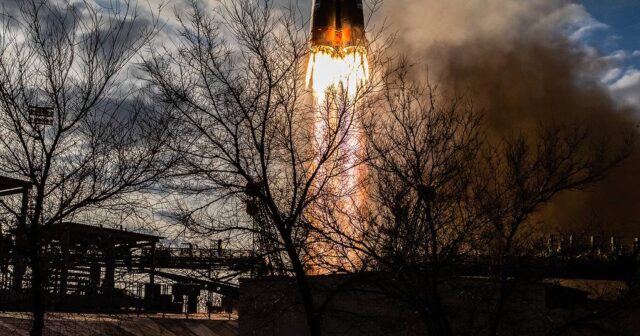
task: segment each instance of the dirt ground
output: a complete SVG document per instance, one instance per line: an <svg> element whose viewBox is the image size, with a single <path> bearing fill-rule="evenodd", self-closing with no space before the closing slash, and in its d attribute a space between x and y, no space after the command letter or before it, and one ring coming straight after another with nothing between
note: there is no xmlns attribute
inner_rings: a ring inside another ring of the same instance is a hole
<svg viewBox="0 0 640 336"><path fill-rule="evenodd" d="M226 316L212 316L211 321L206 316L190 315L188 320L184 315L167 315L163 319L162 315L101 315L52 313L47 315L45 336L238 336L238 325L237 320L228 320ZM0 313L0 336L27 336L30 325L30 315L25 313Z"/></svg>

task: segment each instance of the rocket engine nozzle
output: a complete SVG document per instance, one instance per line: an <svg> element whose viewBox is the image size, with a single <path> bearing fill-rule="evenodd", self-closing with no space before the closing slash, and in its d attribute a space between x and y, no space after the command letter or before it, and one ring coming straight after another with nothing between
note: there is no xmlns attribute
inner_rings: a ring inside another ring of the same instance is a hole
<svg viewBox="0 0 640 336"><path fill-rule="evenodd" d="M311 47L330 47L339 50L349 47L363 46L366 42L364 24L363 4L361 0L315 0L312 14L311 37Z"/></svg>

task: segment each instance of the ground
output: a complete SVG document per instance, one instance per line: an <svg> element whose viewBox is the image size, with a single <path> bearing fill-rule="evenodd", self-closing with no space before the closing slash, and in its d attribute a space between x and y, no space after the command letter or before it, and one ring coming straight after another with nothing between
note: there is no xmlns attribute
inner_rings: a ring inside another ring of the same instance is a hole
<svg viewBox="0 0 640 336"><path fill-rule="evenodd" d="M189 316L188 320L184 315L173 316L151 315L142 316L130 315L110 315L66 314L54 313L47 316L45 336L236 336L238 332L237 320L225 320L225 316L212 316L211 321L204 315ZM0 335L27 336L30 325L30 315L25 313L1 313L0 318Z"/></svg>

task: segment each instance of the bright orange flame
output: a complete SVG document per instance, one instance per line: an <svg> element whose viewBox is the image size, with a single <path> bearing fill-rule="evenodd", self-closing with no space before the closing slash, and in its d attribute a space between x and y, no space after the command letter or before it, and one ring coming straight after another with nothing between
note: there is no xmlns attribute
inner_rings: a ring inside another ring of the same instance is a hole
<svg viewBox="0 0 640 336"><path fill-rule="evenodd" d="M314 95L319 99L324 99L325 93L333 87L336 88L342 85L346 90L348 94L352 96L356 93L358 88L368 80L369 68L366 52L360 48L347 48L342 52L335 52L333 48L329 47L318 47L312 50L308 67L306 80L307 86L313 89Z"/></svg>
<svg viewBox="0 0 640 336"><path fill-rule="evenodd" d="M347 235L354 235L356 230L352 226L358 209L365 197L361 186L364 172L358 162L362 149L359 120L354 114L358 92L368 80L369 68L365 48L351 47L338 51L331 47L315 47L311 52L306 78L307 87L312 89L316 105L314 131L316 152L321 152L327 137L342 126L337 123L348 123L342 142L336 156L341 158L332 163L338 163L341 174L329 185L323 186L331 193L344 195L331 204L333 221L336 226L335 230ZM350 269L358 266L357 257L350 252L341 253L336 250L338 244L315 244L312 250L317 259L321 258L323 262L343 268ZM311 265L313 273L327 273L321 266ZM337 107L340 100L347 100L346 106ZM330 237L335 240L345 240L339 234ZM343 114L340 118L337 113Z"/></svg>

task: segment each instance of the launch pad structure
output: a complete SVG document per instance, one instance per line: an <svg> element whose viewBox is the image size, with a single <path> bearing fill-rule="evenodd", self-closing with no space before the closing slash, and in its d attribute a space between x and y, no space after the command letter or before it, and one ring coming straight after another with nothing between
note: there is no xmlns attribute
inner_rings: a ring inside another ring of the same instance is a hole
<svg viewBox="0 0 640 336"><path fill-rule="evenodd" d="M43 287L46 293L45 300L49 311L80 313L114 313L133 312L156 313L188 313L229 311L240 296L239 285L224 280L234 278L262 278L267 267L263 258L253 251L224 249L219 241L216 247L198 248L193 246L178 248L161 245L162 237L154 235L78 223L64 222L41 226L40 255L45 281ZM520 264L527 265L524 276L536 278L581 279L627 281L634 280L640 267L640 241L636 238L626 242L619 238L606 239L592 236L587 239L574 237L564 238L549 238L546 251L539 255L530 256ZM0 311L29 311L31 307L31 292L28 254L25 247L27 238L18 225L16 229L0 233ZM451 268L452 276L482 278L491 273L491 260L486 256L478 255L462 258ZM20 194L28 195L29 183L18 179L0 177L0 196ZM207 295L205 306L200 294L204 291ZM216 302L211 298L216 294Z"/></svg>
<svg viewBox="0 0 640 336"><path fill-rule="evenodd" d="M160 236L79 223L65 222L41 226L40 253L41 265L45 272L46 303L50 311L115 313L129 311L180 313L196 313L203 300L198 300L202 291L207 293L207 312L229 309L230 303L238 297L238 285L216 278L215 274L225 274L231 278L241 275L247 277L254 276L261 271L262 260L251 251L223 249L220 241L216 247L202 248L191 246L181 248L162 246ZM0 234L0 311L28 311L31 305L30 292L30 275L26 233L18 226ZM23 194L25 204L30 183L17 179L0 177L0 196ZM212 299L213 294L219 299L215 304Z"/></svg>

